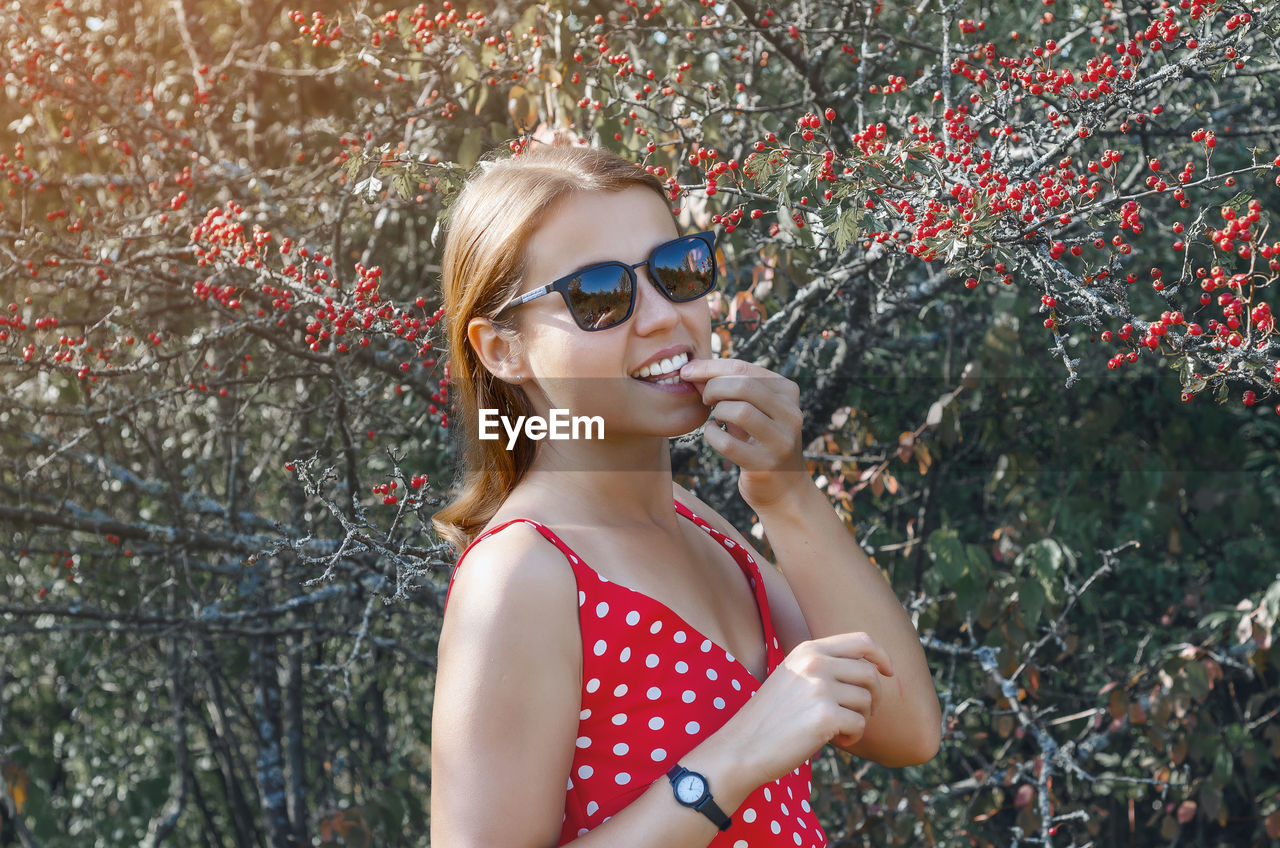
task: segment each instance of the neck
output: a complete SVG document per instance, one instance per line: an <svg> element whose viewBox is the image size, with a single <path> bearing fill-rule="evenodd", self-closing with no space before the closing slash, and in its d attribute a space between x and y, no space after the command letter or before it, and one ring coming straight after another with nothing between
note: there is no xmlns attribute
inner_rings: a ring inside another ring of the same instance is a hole
<svg viewBox="0 0 1280 848"><path fill-rule="evenodd" d="M673 485L668 440L663 437L644 436L622 440L541 442L535 459L520 485L547 497L545 501L566 517L596 526L674 526L678 519L673 507Z"/></svg>

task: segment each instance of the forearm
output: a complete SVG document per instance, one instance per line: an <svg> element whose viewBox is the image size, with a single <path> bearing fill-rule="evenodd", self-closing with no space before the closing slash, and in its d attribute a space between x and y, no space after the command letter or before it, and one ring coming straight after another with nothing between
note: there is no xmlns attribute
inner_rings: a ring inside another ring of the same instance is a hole
<svg viewBox="0 0 1280 848"><path fill-rule="evenodd" d="M926 759L933 754L929 743L940 733L940 712L936 693L916 630L888 582L870 560L827 499L805 474L805 482L790 488L786 496L757 510L779 567L786 578L814 638L855 631L867 632L888 651L894 666L894 676L884 680L876 710L857 753L880 762L896 761L904 751L908 760Z"/></svg>
<svg viewBox="0 0 1280 848"><path fill-rule="evenodd" d="M716 826L702 813L679 804L675 798L670 782L664 777L657 780L636 800L585 835L569 843L577 848L705 848L718 833ZM680 765L705 777L715 802L730 818L755 787L745 778L740 755L726 733L722 732L710 736L680 759Z"/></svg>
<svg viewBox="0 0 1280 848"><path fill-rule="evenodd" d="M706 815L677 802L670 781L664 776L656 779L639 797L587 833L567 843L579 848L706 848L719 831ZM549 848L554 843L530 834L530 827L518 824L521 817L519 809L500 810L496 817L491 809L480 810L471 802L461 805L461 811L433 796L431 844L444 848L488 848L495 845ZM744 760L744 747L739 737L727 728L721 728L678 759L681 765L704 776L716 803L730 818L756 788L752 775L760 773Z"/></svg>

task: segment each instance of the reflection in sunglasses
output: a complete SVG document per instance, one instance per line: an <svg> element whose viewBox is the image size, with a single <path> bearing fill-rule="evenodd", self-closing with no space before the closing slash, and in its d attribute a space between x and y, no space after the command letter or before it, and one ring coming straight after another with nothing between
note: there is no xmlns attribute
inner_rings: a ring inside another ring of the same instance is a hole
<svg viewBox="0 0 1280 848"><path fill-rule="evenodd" d="M603 269L593 273L586 282L582 274L570 280L568 286L569 300L574 313L581 324L595 328L605 327L621 318L629 305L631 284L626 275L617 271Z"/></svg>

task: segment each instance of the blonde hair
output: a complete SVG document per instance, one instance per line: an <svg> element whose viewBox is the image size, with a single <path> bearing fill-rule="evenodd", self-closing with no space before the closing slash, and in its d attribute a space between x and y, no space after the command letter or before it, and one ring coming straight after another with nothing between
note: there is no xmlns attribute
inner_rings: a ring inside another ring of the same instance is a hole
<svg viewBox="0 0 1280 848"><path fill-rule="evenodd" d="M494 515L528 469L534 457L533 443L524 438L510 451L502 440L478 439L479 409L501 409L505 415L531 415L534 411L523 389L494 377L479 360L468 340L467 325L474 317L491 317L519 291L525 264L527 244L550 207L560 199L577 192L615 192L634 186L650 187L667 203L663 181L635 164L609 152L593 148L541 146L509 158L484 162L473 172L450 210L442 267L443 306L451 372L450 395L454 405L450 419L455 438L455 460L461 464L454 498L433 516L433 527L460 553ZM515 333L512 325L494 321L500 332Z"/></svg>

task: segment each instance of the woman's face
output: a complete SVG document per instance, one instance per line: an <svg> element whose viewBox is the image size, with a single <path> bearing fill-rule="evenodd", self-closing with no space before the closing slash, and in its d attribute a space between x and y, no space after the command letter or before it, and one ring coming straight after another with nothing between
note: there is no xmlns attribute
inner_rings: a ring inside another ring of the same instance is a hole
<svg viewBox="0 0 1280 848"><path fill-rule="evenodd" d="M549 408L568 409L572 415L601 415L606 435L678 435L694 430L706 421L708 410L691 384L661 385L632 376L656 357L669 358L684 353L692 360L710 356L710 316L706 297L683 303L670 302L652 283L647 266L637 269L636 303L631 317L621 325L598 331L583 331L574 321L562 297L556 292L521 306L514 314L531 382L524 386L536 406L542 406L539 389ZM680 236L665 202L650 188L635 186L616 192L583 192L567 196L553 206L526 246L526 272L520 293L537 288L591 264L613 259L630 264L645 261L656 246Z"/></svg>

